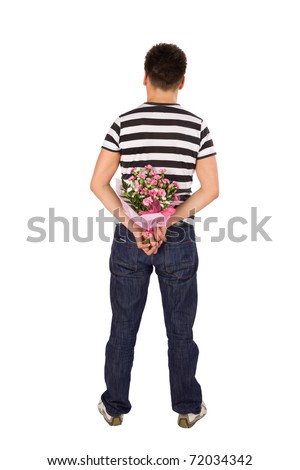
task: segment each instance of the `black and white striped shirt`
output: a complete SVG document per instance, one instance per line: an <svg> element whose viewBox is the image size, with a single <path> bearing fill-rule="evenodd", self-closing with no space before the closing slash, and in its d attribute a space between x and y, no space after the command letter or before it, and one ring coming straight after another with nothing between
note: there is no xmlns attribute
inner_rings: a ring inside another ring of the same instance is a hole
<svg viewBox="0 0 300 470"><path fill-rule="evenodd" d="M108 150L121 153L120 161L122 177L126 178L130 176L131 169L135 167L143 167L148 164L152 165L155 169L166 168L166 178L176 182L180 185L177 193L180 197L179 204L185 201L191 194L191 188L197 160L217 154L206 121L186 110L179 104L167 104L147 102L134 109L119 116L112 125L105 138L102 147ZM193 222L189 219L183 219L188 222Z"/></svg>

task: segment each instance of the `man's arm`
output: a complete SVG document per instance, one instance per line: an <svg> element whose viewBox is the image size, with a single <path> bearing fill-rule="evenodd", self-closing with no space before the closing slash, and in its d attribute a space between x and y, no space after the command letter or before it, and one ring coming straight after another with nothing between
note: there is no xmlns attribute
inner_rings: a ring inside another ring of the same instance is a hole
<svg viewBox="0 0 300 470"><path fill-rule="evenodd" d="M118 168L120 160L120 152L113 152L106 149L102 148L96 163L90 186L91 190L102 203L105 208L111 213L133 233L137 241L138 247L144 250L149 255L157 251L158 245L150 235L150 237L145 234L143 229L132 222L125 213L120 200L116 193L110 185L111 180ZM142 240L146 238L151 238L151 242L152 248L149 249L149 245Z"/></svg>
<svg viewBox="0 0 300 470"><path fill-rule="evenodd" d="M210 157L199 159L196 163L196 173L201 186L198 190L193 193L188 199L178 206L175 213L167 222L167 227L168 227L179 221L196 213L212 202L215 199L219 196L219 186L217 164L215 155Z"/></svg>
<svg viewBox="0 0 300 470"><path fill-rule="evenodd" d="M113 152L102 148L96 163L90 185L91 190L102 203L106 209L110 212L128 228L129 220L124 211L120 199L110 185L110 181L118 169L120 158L120 152Z"/></svg>
<svg viewBox="0 0 300 470"><path fill-rule="evenodd" d="M188 199L178 206L175 213L170 217L164 227L158 227L154 229L153 233L155 240L166 240L165 235L166 231L169 227L185 218L195 214L219 196L219 186L217 164L215 155L210 157L199 159L196 164L196 173L201 186L198 190L193 193Z"/></svg>

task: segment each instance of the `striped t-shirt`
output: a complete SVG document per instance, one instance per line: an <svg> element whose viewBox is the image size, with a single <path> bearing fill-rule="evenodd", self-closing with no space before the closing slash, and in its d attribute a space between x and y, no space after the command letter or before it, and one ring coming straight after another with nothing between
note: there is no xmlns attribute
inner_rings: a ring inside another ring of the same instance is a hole
<svg viewBox="0 0 300 470"><path fill-rule="evenodd" d="M147 102L134 109L121 115L114 121L105 138L102 147L113 152L119 152L122 177L126 179L130 177L132 168L144 166L150 164L157 170L163 167L167 170L165 174L166 178L177 182L179 186L177 193L180 198L177 205L185 201L191 194L191 188L197 160L217 154L206 121L186 110L179 104L167 104ZM183 220L192 223L193 216Z"/></svg>

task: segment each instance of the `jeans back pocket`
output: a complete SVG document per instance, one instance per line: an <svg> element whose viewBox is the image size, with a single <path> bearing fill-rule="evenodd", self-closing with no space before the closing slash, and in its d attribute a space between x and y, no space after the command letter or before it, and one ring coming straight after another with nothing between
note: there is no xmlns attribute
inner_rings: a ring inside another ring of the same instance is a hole
<svg viewBox="0 0 300 470"><path fill-rule="evenodd" d="M121 227L117 226L115 230L113 242L111 247L110 262L109 260L110 268L111 272L118 275L124 275L132 273L137 271L138 251L136 243L132 234L121 224Z"/></svg>
<svg viewBox="0 0 300 470"><path fill-rule="evenodd" d="M180 280L185 280L193 277L196 272L198 268L198 254L196 244L195 242L189 239L178 243L166 243L165 250L165 269L168 274L173 278Z"/></svg>

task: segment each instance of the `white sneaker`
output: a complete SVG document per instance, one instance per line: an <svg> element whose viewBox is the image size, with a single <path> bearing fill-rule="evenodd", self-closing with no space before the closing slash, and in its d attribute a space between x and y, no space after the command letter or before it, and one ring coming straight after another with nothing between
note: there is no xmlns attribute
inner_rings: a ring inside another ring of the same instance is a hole
<svg viewBox="0 0 300 470"><path fill-rule="evenodd" d="M117 416L112 416L108 414L104 405L102 401L100 399L100 402L98 404L98 409L100 413L104 418L107 423L111 426L117 426L122 424L123 419L123 415Z"/></svg>
<svg viewBox="0 0 300 470"><path fill-rule="evenodd" d="M206 415L207 411L206 404L202 401L201 409L199 414L187 413L189 414L179 414L178 419L178 425L181 427L186 428L190 428L198 421Z"/></svg>

